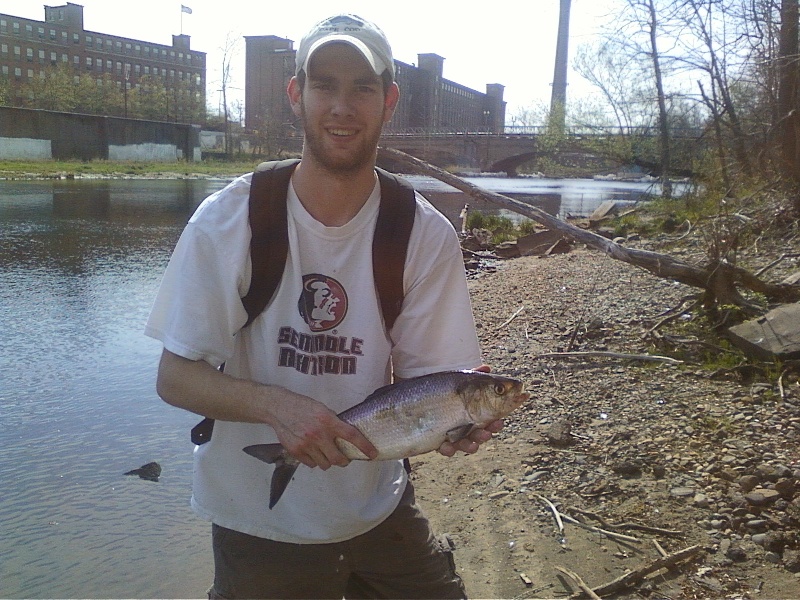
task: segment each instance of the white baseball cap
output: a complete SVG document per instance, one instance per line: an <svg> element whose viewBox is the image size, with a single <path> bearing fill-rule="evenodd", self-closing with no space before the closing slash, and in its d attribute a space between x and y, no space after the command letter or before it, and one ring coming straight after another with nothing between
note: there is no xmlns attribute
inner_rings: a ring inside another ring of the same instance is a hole
<svg viewBox="0 0 800 600"><path fill-rule="evenodd" d="M302 70L308 73L308 63L314 52L326 44L334 42L344 42L355 48L361 53L377 75L381 76L388 69L393 81L395 75L394 62L390 45L383 31L373 23L355 15L349 14L340 14L326 19L316 24L301 40L296 55L296 74Z"/></svg>

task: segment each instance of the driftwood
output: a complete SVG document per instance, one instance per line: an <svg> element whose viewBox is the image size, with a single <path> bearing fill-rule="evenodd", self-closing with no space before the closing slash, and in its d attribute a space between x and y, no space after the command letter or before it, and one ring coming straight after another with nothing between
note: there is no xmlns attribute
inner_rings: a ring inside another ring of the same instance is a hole
<svg viewBox="0 0 800 600"><path fill-rule="evenodd" d="M702 546L695 545L666 556L656 559L643 567L634 571L629 572L606 584L593 588L594 593L600 596L607 596L613 594L633 585L645 578L648 575L661 569L671 567L678 563L690 558L694 556L702 551Z"/></svg>
<svg viewBox="0 0 800 600"><path fill-rule="evenodd" d="M559 231L573 239L604 252L610 257L644 269L657 276L705 290L706 306L734 305L751 314L758 314L762 311L745 299L739 291L740 287L762 294L772 301L793 302L800 300L800 284L775 284L763 281L756 275L723 259L712 260L704 266L690 264L671 256L651 251L624 247L594 232L582 229L561 220L538 208L501 194L483 189L454 175L398 150L380 147L378 155L409 168L413 172L433 177L463 192L473 198L487 201L525 216L553 230Z"/></svg>
<svg viewBox="0 0 800 600"><path fill-rule="evenodd" d="M565 575L592 600L601 600L601 597L596 594L582 579L578 574L563 567L556 566L555 569Z"/></svg>
<svg viewBox="0 0 800 600"><path fill-rule="evenodd" d="M533 359L544 358L592 357L613 358L628 360L634 360L650 362L661 362L676 365L683 364L683 361L668 357L656 355L645 355L621 353L606 351L575 351L571 352L557 352L545 353L534 356Z"/></svg>

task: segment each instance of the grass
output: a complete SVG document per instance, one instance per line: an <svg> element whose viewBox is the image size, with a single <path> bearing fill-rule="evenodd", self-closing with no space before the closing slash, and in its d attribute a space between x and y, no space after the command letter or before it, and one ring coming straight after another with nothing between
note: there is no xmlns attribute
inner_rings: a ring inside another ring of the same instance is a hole
<svg viewBox="0 0 800 600"><path fill-rule="evenodd" d="M102 160L80 161L32 160L0 160L0 177L48 177L91 174L104 176L125 175L153 176L165 173L175 173L183 175L196 174L211 176L233 176L251 171L261 160L256 157L251 160L221 161L217 160L207 160L196 162L179 161L171 162L108 161Z"/></svg>

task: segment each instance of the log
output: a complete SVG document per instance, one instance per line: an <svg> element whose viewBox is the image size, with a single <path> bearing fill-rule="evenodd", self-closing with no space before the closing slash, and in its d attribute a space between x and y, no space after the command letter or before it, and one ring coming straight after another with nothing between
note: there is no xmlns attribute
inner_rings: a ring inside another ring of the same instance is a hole
<svg viewBox="0 0 800 600"><path fill-rule="evenodd" d="M744 299L736 287L741 286L764 295L772 301L795 302L800 300L800 284L771 283L765 282L746 270L720 259L711 261L705 266L695 266L671 256L651 251L624 247L598 234L572 225L538 208L504 195L486 190L459 177L396 149L379 146L379 156L403 165L413 172L433 177L459 190L473 198L487 201L527 217L553 230L559 231L575 240L602 251L610 257L646 270L657 276L705 290L709 305L716 303L735 305L752 314L759 314L759 310Z"/></svg>

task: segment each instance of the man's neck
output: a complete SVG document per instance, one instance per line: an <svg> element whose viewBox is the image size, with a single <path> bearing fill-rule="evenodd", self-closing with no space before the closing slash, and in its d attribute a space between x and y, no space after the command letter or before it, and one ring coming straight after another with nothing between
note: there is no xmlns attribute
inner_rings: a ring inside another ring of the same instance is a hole
<svg viewBox="0 0 800 600"><path fill-rule="evenodd" d="M373 165L367 165L362 169L344 174L336 174L304 157L293 174L292 183L299 199L303 206L316 220L329 227L342 226L351 220L364 206L374 188L376 179Z"/></svg>

